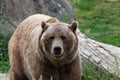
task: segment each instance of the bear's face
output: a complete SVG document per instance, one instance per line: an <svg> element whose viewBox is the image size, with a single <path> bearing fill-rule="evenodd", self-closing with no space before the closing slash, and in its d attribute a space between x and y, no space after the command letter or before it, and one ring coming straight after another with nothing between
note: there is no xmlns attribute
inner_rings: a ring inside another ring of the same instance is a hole
<svg viewBox="0 0 120 80"><path fill-rule="evenodd" d="M41 25L43 29L43 32L40 39L40 44L45 56L43 57L45 57L54 64L56 64L60 62L61 63L63 61L68 61L66 60L72 58L71 60L75 57L77 48L78 42L76 35L77 23L75 22L73 22L70 24L69 25L61 22L59 22L48 24L44 22L42 22L42 25Z"/></svg>

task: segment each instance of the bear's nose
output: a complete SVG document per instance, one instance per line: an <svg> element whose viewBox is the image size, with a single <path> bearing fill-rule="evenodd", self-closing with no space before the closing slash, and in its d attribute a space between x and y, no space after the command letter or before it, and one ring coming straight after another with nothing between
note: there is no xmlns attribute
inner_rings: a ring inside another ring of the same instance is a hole
<svg viewBox="0 0 120 80"><path fill-rule="evenodd" d="M61 47L60 46L56 46L55 48L54 46L54 54L56 55L60 55L61 53Z"/></svg>

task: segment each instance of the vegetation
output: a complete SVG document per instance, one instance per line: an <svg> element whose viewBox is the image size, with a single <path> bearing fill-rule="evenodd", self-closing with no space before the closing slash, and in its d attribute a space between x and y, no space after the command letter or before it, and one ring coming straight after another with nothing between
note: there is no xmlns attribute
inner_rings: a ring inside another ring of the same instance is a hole
<svg viewBox="0 0 120 80"><path fill-rule="evenodd" d="M8 60L8 57L7 52L8 52L7 48L8 40L7 41L3 34L4 33L0 32L0 61L4 61Z"/></svg>
<svg viewBox="0 0 120 80"><path fill-rule="evenodd" d="M8 56L8 51L7 46L8 48L8 42L12 33L14 33L12 32L14 31L9 28L4 28L6 27L2 28L2 29L1 31L1 26L9 23L8 22L6 19L5 11L4 4L0 3L0 73L7 73L9 69L10 66L9 65L8 59L9 61Z"/></svg>
<svg viewBox="0 0 120 80"><path fill-rule="evenodd" d="M6 32L2 31L0 33L0 61L3 60L4 61L8 60L7 49L7 45L8 41L6 39L5 33ZM6 20L5 18L5 14L4 10L5 12L3 5L4 4L0 4L0 16L1 20L0 18L0 24L4 24L5 24ZM1 25L0 26L1 28Z"/></svg>
<svg viewBox="0 0 120 80"><path fill-rule="evenodd" d="M10 66L8 61L0 61L0 73L8 73Z"/></svg>
<svg viewBox="0 0 120 80"><path fill-rule="evenodd" d="M89 59L85 61L82 65L83 69L83 73L82 80L120 80L118 77L116 77L113 75L107 72L106 72L99 68L95 66L91 63ZM117 70L116 72L118 72ZM119 73L119 75L120 75L120 74Z"/></svg>
<svg viewBox="0 0 120 80"><path fill-rule="evenodd" d="M120 48L120 2L111 0L112 1L102 0L70 0L70 1L74 8L75 14L76 12L77 19L79 22L80 26L80 30L84 33L90 38L98 41L110 44L117 46L119 46Z"/></svg>

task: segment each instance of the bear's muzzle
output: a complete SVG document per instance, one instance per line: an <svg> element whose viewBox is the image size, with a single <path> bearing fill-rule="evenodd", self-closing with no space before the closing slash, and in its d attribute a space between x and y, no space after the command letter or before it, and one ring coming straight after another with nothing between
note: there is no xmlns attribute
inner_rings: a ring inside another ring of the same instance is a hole
<svg viewBox="0 0 120 80"><path fill-rule="evenodd" d="M57 56L61 55L61 50L62 50L60 46L55 46L54 49L54 55Z"/></svg>

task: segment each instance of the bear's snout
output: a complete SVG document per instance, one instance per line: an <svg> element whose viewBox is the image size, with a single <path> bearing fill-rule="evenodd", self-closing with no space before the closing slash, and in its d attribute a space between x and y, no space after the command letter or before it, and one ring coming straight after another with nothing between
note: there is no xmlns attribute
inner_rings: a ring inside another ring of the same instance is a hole
<svg viewBox="0 0 120 80"><path fill-rule="evenodd" d="M55 46L54 49L54 55L58 56L59 55L61 54L61 50L62 50L60 46Z"/></svg>
<svg viewBox="0 0 120 80"><path fill-rule="evenodd" d="M63 47L63 43L61 39L57 38L55 39L54 39L52 43L52 47L51 51L53 56L56 57L61 57L63 54L63 50L64 52Z"/></svg>

